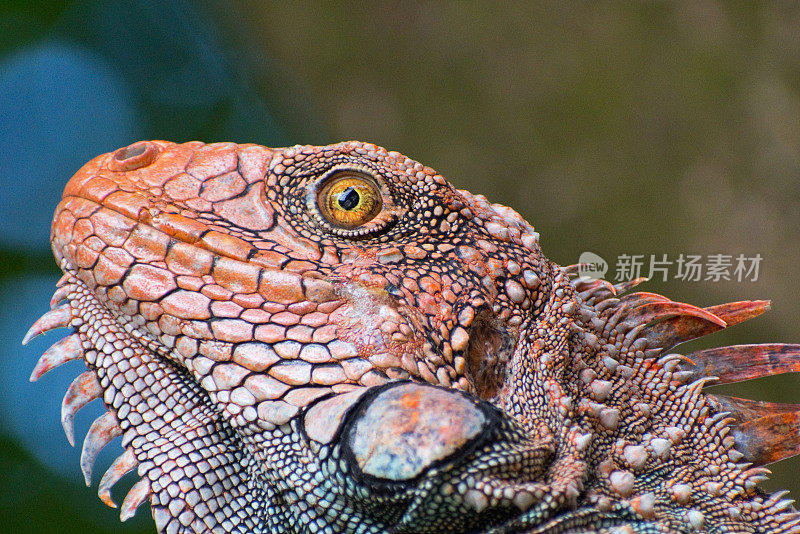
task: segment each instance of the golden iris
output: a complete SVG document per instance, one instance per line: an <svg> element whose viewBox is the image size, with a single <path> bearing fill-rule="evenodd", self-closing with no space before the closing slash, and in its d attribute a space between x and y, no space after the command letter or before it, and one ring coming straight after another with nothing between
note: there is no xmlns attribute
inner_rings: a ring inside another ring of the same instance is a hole
<svg viewBox="0 0 800 534"><path fill-rule="evenodd" d="M383 205L381 192L371 179L350 173L338 176L327 182L318 193L318 206L323 217L332 225L348 229L360 226L375 218L381 212Z"/></svg>

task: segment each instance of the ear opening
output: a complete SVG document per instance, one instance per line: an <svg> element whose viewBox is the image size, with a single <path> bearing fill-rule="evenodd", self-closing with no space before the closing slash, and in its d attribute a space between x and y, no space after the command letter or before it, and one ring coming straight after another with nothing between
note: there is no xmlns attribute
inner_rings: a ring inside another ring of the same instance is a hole
<svg viewBox="0 0 800 534"><path fill-rule="evenodd" d="M517 338L508 326L490 316L486 309L476 316L470 328L469 335L470 339L466 351L467 371L476 393L481 398L487 400L498 396L506 382L508 370L507 368L515 349Z"/></svg>

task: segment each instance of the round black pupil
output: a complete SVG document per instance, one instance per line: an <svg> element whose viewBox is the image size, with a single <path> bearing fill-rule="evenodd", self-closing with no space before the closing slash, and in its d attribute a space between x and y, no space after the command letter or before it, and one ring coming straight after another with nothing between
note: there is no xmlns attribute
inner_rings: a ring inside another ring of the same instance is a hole
<svg viewBox="0 0 800 534"><path fill-rule="evenodd" d="M350 210L354 208L358 205L360 198L359 193L353 187L349 187L338 195L338 200L339 204L342 208L346 210Z"/></svg>

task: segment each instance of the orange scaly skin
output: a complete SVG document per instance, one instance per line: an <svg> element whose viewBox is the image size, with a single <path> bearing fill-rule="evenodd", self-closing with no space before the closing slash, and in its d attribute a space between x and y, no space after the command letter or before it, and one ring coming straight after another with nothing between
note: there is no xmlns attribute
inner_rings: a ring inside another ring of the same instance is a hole
<svg viewBox="0 0 800 534"><path fill-rule="evenodd" d="M125 451L100 480L99 495L113 507L110 489L121 476L135 468L140 478L121 506L123 521L148 500L159 532L800 532L800 517L780 494L769 496L758 488L767 464L800 452L798 406L763 403L704 393L710 375L725 383L800 369L800 346L772 344L709 349L684 357L668 351L678 344L761 314L769 305L762 301L735 303L703 309L652 294L627 292L636 284L574 279L575 268L561 268L543 257L535 230L514 211L453 187L433 170L395 152L360 142L273 149L252 145L147 141L92 159L69 182L54 217L51 245L64 274L49 311L25 338L65 325L75 332L49 349L34 369L32 380L68 360L82 358L89 369L77 378L65 396L62 421L71 442L74 412L100 396L109 411L93 424L84 443L81 464L88 485L97 451L120 434Z"/></svg>

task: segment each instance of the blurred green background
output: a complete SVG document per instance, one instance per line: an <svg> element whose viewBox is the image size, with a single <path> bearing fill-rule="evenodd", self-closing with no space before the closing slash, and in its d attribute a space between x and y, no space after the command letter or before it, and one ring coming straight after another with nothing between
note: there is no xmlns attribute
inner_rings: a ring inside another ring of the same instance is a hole
<svg viewBox="0 0 800 534"><path fill-rule="evenodd" d="M4 2L0 8L0 325L0 515L8 532L152 532L146 508L124 526L82 483L77 454L64 439L58 420L61 394L81 368L76 361L30 385L26 380L39 354L61 336L55 332L22 348L18 343L30 323L44 311L58 274L47 244L49 220L64 183L87 159L141 138L249 141L274 146L362 139L390 147L434 167L458 186L515 208L539 230L546 255L561 264L576 263L581 252L594 251L613 265L621 254L762 255L758 280L721 282L651 281L643 288L700 305L755 298L772 298L773 310L765 316L683 347L684 352L711 345L773 341L800 342L800 245L800 4L793 2L751 3L697 1L658 3L323 2L185 1ZM771 401L800 401L797 376L791 375L728 387L725 391ZM787 487L800 496L797 459L776 464L768 488ZM78 416L76 435L82 435L101 408L94 406ZM94 484L120 448L112 444L99 461ZM120 501L126 490L124 482L115 494Z"/></svg>

